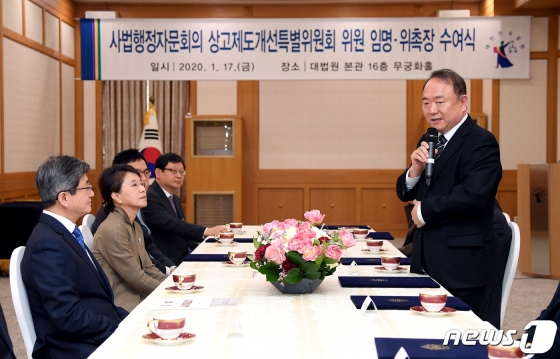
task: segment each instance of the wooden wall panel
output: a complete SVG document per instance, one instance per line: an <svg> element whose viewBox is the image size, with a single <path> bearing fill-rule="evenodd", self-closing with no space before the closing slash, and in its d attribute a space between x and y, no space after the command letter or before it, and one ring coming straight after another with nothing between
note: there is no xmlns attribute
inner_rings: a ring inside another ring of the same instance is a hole
<svg viewBox="0 0 560 359"><path fill-rule="evenodd" d="M310 204L309 209L319 209L325 216L324 223L331 224L358 224L356 221L356 188L310 188Z"/></svg>
<svg viewBox="0 0 560 359"><path fill-rule="evenodd" d="M404 209L407 203L395 201L396 195L395 188L383 189L365 188L361 190L362 222L370 226L377 231L389 231L395 236L404 237L408 226Z"/></svg>
<svg viewBox="0 0 560 359"><path fill-rule="evenodd" d="M259 188L258 193L258 206L259 210L258 215L258 221L253 223L264 224L276 220L282 221L289 218L294 218L298 220L304 220L303 215L305 211L304 206L304 190L301 188Z"/></svg>

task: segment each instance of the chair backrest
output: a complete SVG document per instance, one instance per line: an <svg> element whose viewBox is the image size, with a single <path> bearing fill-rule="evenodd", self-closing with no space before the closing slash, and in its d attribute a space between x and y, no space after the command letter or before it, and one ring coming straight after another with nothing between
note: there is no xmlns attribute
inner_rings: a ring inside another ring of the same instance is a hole
<svg viewBox="0 0 560 359"><path fill-rule="evenodd" d="M503 212L503 214L505 217L508 223L511 222L511 218L510 217L507 213Z"/></svg>
<svg viewBox="0 0 560 359"><path fill-rule="evenodd" d="M510 249L503 279L502 288L501 313L500 318L500 326L502 327L504 318L509 295L515 274L517 267L519 257L520 249L520 231L517 223L513 222L509 222L508 225L510 226L512 233L512 239Z"/></svg>
<svg viewBox="0 0 560 359"><path fill-rule="evenodd" d="M83 238L86 245L92 252L93 250L93 241L94 237L89 227L88 227L84 224L83 224L79 226L79 228L82 233Z"/></svg>
<svg viewBox="0 0 560 359"><path fill-rule="evenodd" d="M34 345L36 340L36 335L26 290L22 277L20 266L24 252L26 247L21 246L13 250L10 261L10 286L12 298L16 315L20 328L27 353L27 357L31 359Z"/></svg>
<svg viewBox="0 0 560 359"><path fill-rule="evenodd" d="M84 225L88 227L91 233L92 226L95 220L95 216L91 214L85 214L82 220L82 225Z"/></svg>

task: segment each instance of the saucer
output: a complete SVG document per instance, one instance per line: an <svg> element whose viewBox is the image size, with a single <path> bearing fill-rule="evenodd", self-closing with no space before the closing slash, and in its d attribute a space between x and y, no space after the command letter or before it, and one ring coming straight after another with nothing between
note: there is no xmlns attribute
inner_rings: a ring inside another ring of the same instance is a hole
<svg viewBox="0 0 560 359"><path fill-rule="evenodd" d="M168 346L177 345L188 341L193 339L197 336L191 333L183 332L177 338L173 339L163 339L156 334L152 333L144 334L142 337L145 341Z"/></svg>
<svg viewBox="0 0 560 359"><path fill-rule="evenodd" d="M388 250L386 249L381 249L378 251L372 251L368 249L362 249L361 251L365 253L366 254L370 254L374 255L378 253L388 252Z"/></svg>
<svg viewBox="0 0 560 359"><path fill-rule="evenodd" d="M399 266L395 269L389 269L382 266L377 266L373 268L375 269L374 270L382 273L393 274L402 273L407 272L407 269L404 267Z"/></svg>
<svg viewBox="0 0 560 359"><path fill-rule="evenodd" d="M249 265L251 261L247 260L243 262L244 263L238 265L233 263L230 261L222 262L223 265L230 267L244 267L249 266Z"/></svg>
<svg viewBox="0 0 560 359"><path fill-rule="evenodd" d="M205 287L201 286L197 286L195 285L190 288L191 289L186 289L184 290L180 289L176 286L168 287L165 288L166 291L176 293L182 293L180 294L187 293L191 293L199 291L203 289Z"/></svg>
<svg viewBox="0 0 560 359"><path fill-rule="evenodd" d="M240 243L233 241L227 244L226 243L222 243L218 240L217 239L216 244L219 246L227 247L228 246L234 246Z"/></svg>
<svg viewBox="0 0 560 359"><path fill-rule="evenodd" d="M242 231L237 232L239 233L231 232L235 234L233 235L240 235L245 234L248 232L245 230L240 230Z"/></svg>
<svg viewBox="0 0 560 359"><path fill-rule="evenodd" d="M443 309L438 312L428 312L424 307L420 306L414 306L409 309L413 312L428 316L435 316L435 317L439 316L443 316L457 312L455 311L457 310L449 307L447 307L441 308Z"/></svg>

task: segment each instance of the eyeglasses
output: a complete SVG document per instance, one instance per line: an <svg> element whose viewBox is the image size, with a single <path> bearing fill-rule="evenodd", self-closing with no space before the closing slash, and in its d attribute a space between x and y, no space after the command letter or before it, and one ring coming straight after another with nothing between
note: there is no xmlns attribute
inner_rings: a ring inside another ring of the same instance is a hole
<svg viewBox="0 0 560 359"><path fill-rule="evenodd" d="M144 170L146 171L140 171L140 173L145 175L146 178L149 178L151 174L151 171L148 169Z"/></svg>
<svg viewBox="0 0 560 359"><path fill-rule="evenodd" d="M166 170L170 171L175 175L179 174L183 176L187 175L185 170L172 169L168 168L164 168L164 170Z"/></svg>
<svg viewBox="0 0 560 359"><path fill-rule="evenodd" d="M61 191L59 193L65 192L69 192L72 193L74 191L84 190L88 190L87 195L91 194L93 186L90 183L89 185L85 187L72 189Z"/></svg>
<svg viewBox="0 0 560 359"><path fill-rule="evenodd" d="M145 188L146 186L146 182L142 181L138 182L137 181L133 181L133 182L127 184L123 184L122 186L126 186L135 187L141 186L141 188Z"/></svg>

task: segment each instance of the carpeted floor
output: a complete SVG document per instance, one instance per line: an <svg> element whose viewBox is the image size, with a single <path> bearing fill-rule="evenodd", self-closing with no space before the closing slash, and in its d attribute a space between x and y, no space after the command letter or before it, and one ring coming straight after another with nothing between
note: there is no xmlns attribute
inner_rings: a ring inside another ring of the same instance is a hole
<svg viewBox="0 0 560 359"><path fill-rule="evenodd" d="M504 330L516 329L518 333L517 338L519 338L526 324L537 317L542 310L548 305L560 281L549 279L535 278L518 275L514 280L511 291L504 322ZM26 358L26 353L13 307L9 284L9 278L0 277L0 303L4 312L13 344L16 356L20 359Z"/></svg>

